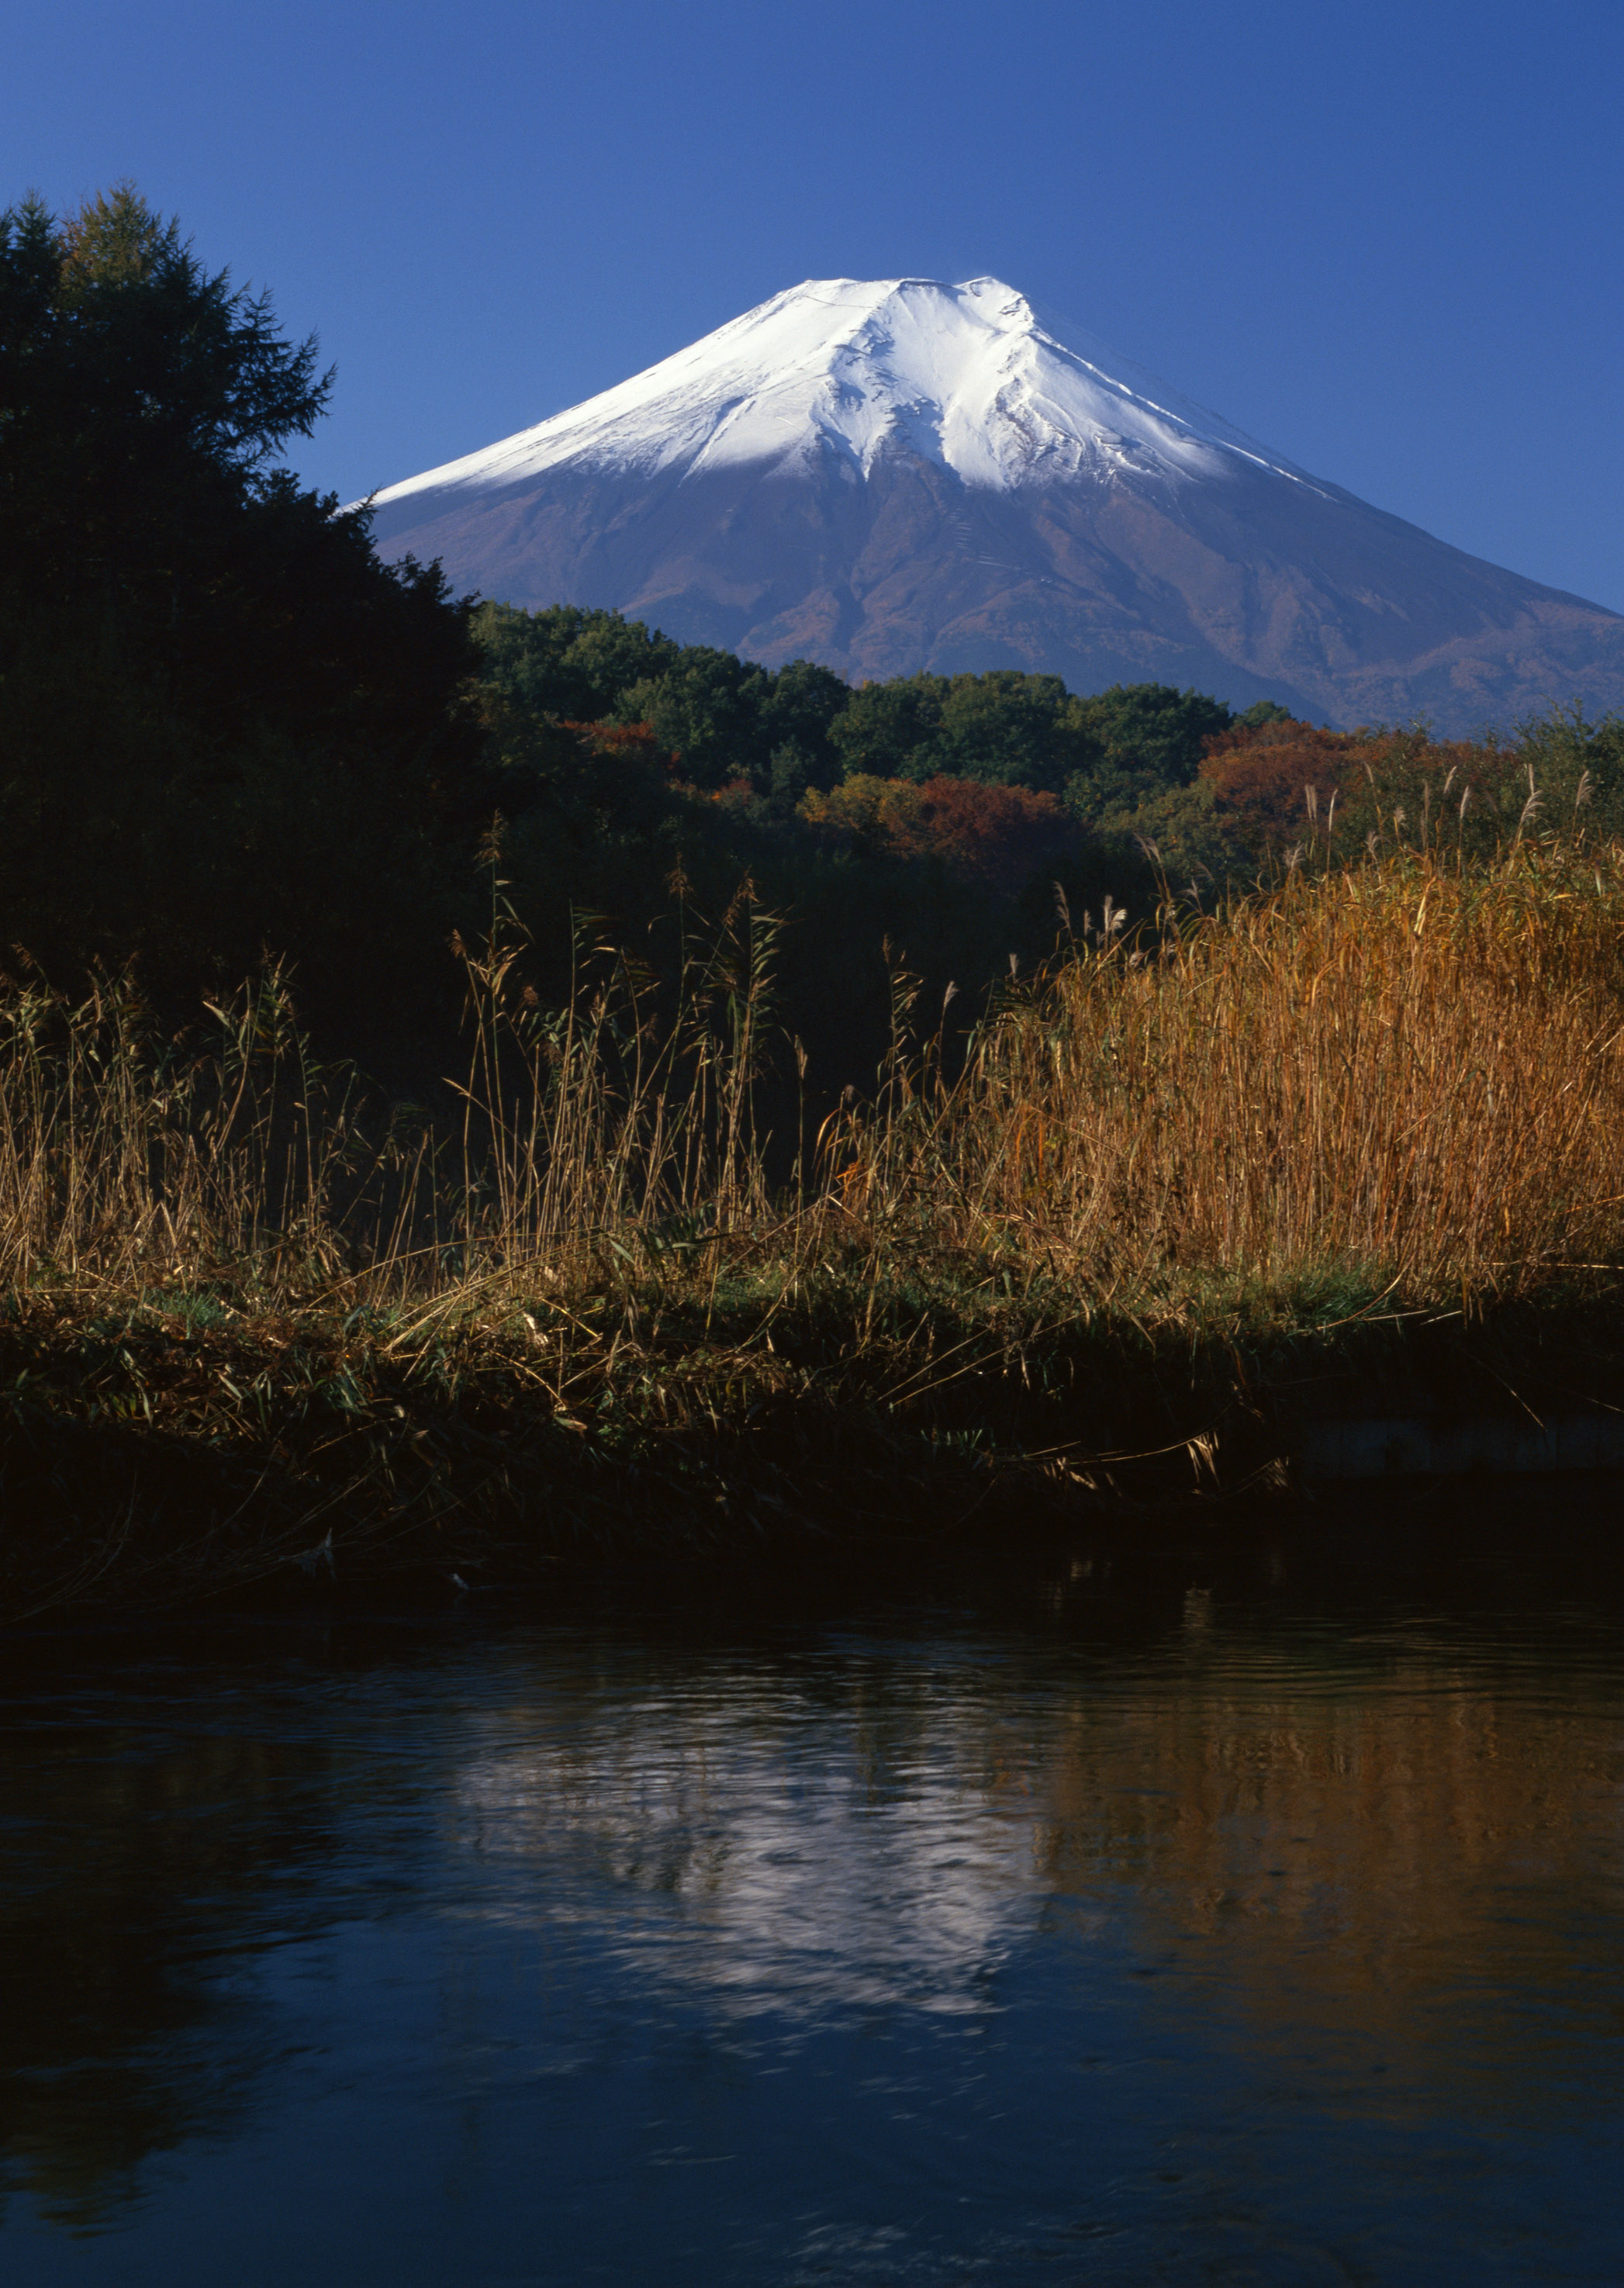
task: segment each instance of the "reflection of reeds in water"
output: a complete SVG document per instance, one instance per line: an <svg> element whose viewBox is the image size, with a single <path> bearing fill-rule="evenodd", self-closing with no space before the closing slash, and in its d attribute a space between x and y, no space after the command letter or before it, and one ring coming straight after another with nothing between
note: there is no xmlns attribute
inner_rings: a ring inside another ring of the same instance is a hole
<svg viewBox="0 0 1624 2288"><path fill-rule="evenodd" d="M1624 1969L1624 1786L1611 1681L1587 1662L1565 1680L1421 1643L1326 1647L1236 1642L1219 1629L1182 1664L1164 1649L1148 1672L1105 1659L1089 1688L1010 1669L1013 1695L963 1672L917 1692L856 1673L812 1704L768 1678L734 1696L666 1679L640 1720L623 1708L511 1711L503 1735L537 1724L548 1743L471 1756L457 1781L462 1839L495 1877L488 1912L499 1919L572 1918L603 1884L647 1939L647 1975L707 1989L718 2008L831 2015L885 2003L955 2010L999 2006L1003 1966L1067 1934L1050 1975L1119 1982L1247 2053L1285 2044L1315 2053L1333 2080L1358 2046L1394 2072L1378 2094L1397 2103L1446 2083L1499 2114L1527 2105L1527 2073L1589 2056L1589 1998ZM1144 1968L1168 1976L1166 1991L1137 1986Z"/></svg>
<svg viewBox="0 0 1624 2288"><path fill-rule="evenodd" d="M1268 2102L1396 2114L1436 2131L1443 2111L1533 2138L1565 2103L1605 2125L1616 2116L1624 1767L1613 1646L1535 1618L1505 1658L1485 1629L1239 1633L1222 1606L1138 1651L1051 1636L825 1638L810 1661L591 1629L481 1635L448 1665L337 1653L337 1670L266 1655L243 1672L240 1641L190 1680L169 1660L44 1694L0 1754L11 1881L0 1897L0 1945L13 1973L0 2030L9 2179L64 2222L110 2222L153 2155L253 2126L269 2069L299 2054L309 2003L284 1956L289 1939L321 1940L383 1918L450 2000L483 1988L490 2012L468 2049L481 2088L492 2050L512 2051L519 1998L544 1988L572 2030L627 1997L630 2054L654 2024L773 2018L797 2032L918 2013L1034 2045L1034 2070L1066 2101L1080 2046L1105 2039L1155 2102L1206 2104L1203 2062L1221 2055L1253 2073ZM355 1973L396 1993L402 1957L366 1939ZM345 2022L376 2067L377 1994Z"/></svg>
<svg viewBox="0 0 1624 2288"><path fill-rule="evenodd" d="M1516 2111L1527 2094L1517 2077L1541 2048L1562 2050L1564 2014L1580 2014L1570 2033L1592 2030L1586 1998L1624 1971L1624 1762L1617 1749L1613 1683L1584 1660L1566 1677L1470 1661L1404 1631L1360 1656L1344 1645L1327 1673L1311 1653L1300 1666L1278 1645L1203 1647L1158 1703L1124 1711L1078 1708L1046 1767L1038 1856L1045 1879L1068 1893L1130 1886L1145 1943L1212 1982L1210 2007L1249 2028L1248 2040L1296 2046L1359 2041L1409 2070L1477 2082L1496 2109Z"/></svg>
<svg viewBox="0 0 1624 2288"><path fill-rule="evenodd" d="M576 991L553 1012L523 981L523 944L495 890L487 941L464 949L470 1048L450 1119L373 1103L350 1075L313 1064L276 971L214 1009L201 1043L163 1039L126 981L71 1004L34 980L9 988L0 1012L0 1269L13 1297L12 1352L36 1391L74 1381L67 1411L290 1452L278 1424L317 1392L367 1470L395 1466L432 1386L457 1402L479 1386L580 1435L615 1418L622 1443L753 1421L763 1404L854 1409L941 1437L1002 1437L987 1380L1066 1394L1081 1370L1054 1368L1056 1331L1101 1328L1107 1362L1198 1337L1224 1351L1237 1311L1291 1327L1304 1291L1346 1295L1348 1311L1463 1312L1561 1279L1607 1296L1624 1233L1624 1124L1619 1120L1624 853L1525 846L1472 873L1405 856L1259 894L1212 918L1168 910L1135 934L1109 914L994 1007L956 1055L916 1020L912 984L895 970L893 1041L872 1101L849 1096L820 1124L803 1102L764 1130L776 922L743 894L716 932L687 933L677 976L664 981L583 929ZM61 1359L92 1323L103 1331L69 1378Z"/></svg>

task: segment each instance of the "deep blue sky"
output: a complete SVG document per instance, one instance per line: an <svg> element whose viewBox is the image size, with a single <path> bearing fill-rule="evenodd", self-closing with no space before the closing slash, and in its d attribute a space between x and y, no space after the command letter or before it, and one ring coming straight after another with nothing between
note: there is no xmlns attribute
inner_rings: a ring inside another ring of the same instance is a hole
<svg viewBox="0 0 1624 2288"><path fill-rule="evenodd" d="M0 85L0 201L36 187L59 207L123 175L182 221L207 260L271 288L289 331L316 330L339 376L333 412L293 458L307 478L349 497L494 440L607 385L806 275L997 275L1054 306L1299 463L1482 555L1624 610L1624 8L1618 0L1029 0L1029 5L826 1L820 7L499 0L312 0L11 4Z"/></svg>

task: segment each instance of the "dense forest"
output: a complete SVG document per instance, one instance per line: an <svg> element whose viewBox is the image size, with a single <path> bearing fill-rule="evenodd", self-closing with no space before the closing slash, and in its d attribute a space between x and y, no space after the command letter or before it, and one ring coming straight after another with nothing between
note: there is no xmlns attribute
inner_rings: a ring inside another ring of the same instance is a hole
<svg viewBox="0 0 1624 2288"><path fill-rule="evenodd" d="M1049 675L927 673L853 689L814 662L769 669L596 609L520 610L449 595L436 567L381 563L360 512L300 486L281 457L319 418L332 386L312 343L286 342L267 299L236 290L126 186L60 218L29 199L0 221L0 924L16 954L66 983L94 969L132 976L160 1005L190 1004L273 956L290 963L299 1005L326 1041L387 1059L426 1055L456 1018L460 972L446 949L487 934L495 908L546 1000L564 994L582 935L639 947L657 969L691 923L747 902L775 918L780 1024L806 1045L825 1089L871 1074L900 965L938 1005L951 987L966 1018L998 981L1121 912L1142 921L1166 898L1209 902L1267 870L1334 863L1394 836L1485 849L1587 801L1600 822L1624 805L1624 727L1552 717L1511 742L1433 743L1422 727L1337 732L1153 683L1079 695Z"/></svg>

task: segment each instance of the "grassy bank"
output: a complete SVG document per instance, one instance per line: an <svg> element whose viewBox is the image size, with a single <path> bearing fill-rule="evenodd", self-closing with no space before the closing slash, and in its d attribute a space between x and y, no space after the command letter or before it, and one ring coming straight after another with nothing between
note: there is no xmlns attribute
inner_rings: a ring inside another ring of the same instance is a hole
<svg viewBox="0 0 1624 2288"><path fill-rule="evenodd" d="M1401 855L1257 894L1215 916L1170 909L1137 933L1081 914L1047 971L1010 989L965 1039L893 973L893 1044L875 1091L827 1109L796 1101L794 1047L773 1039L774 923L742 900L716 932L691 932L672 979L583 940L576 991L561 1011L537 1004L495 887L489 941L466 949L469 1062L439 1107L390 1104L306 1057L283 981L270 973L180 1042L160 1037L126 987L71 1006L36 980L9 989L0 1044L0 1434L6 1609L155 1601L273 1578L532 1577L574 1554L1000 1530L1034 1514L1273 1486L1293 1414L1359 1405L1624 1405L1624 852L1529 843L1475 870Z"/></svg>

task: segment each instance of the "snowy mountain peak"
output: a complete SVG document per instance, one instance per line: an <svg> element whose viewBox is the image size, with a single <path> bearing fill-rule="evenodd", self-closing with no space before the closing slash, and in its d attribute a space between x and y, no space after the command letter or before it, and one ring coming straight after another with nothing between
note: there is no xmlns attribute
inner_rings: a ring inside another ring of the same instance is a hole
<svg viewBox="0 0 1624 2288"><path fill-rule="evenodd" d="M1461 736L1565 696L1597 714L1624 706L1624 619L1470 557L1334 485L1317 481L993 277L949 284L922 278L812 280L781 293L614 388L511 438L377 495L372 536L387 556L438 560L453 587L532 610L559 604L617 610L684 640L725 647L770 665L818 659L852 680L1010 666L1059 675L1079 692L1154 680L1208 691L1240 708L1266 696L1314 719L1351 724L1430 718L1438 731Z"/></svg>
<svg viewBox="0 0 1624 2288"><path fill-rule="evenodd" d="M1224 477L1241 460L1303 484L1309 481L1240 433L1069 328L1042 320L1022 294L994 278L948 284L923 279L810 281L780 294L618 386L488 448L386 489L376 497L382 507L417 493L507 489L564 466L630 476L704 474L746 465L785 472L820 462L861 480L888 454L907 452L953 472L970 488L1004 491L1077 479L1165 486L1187 477Z"/></svg>

